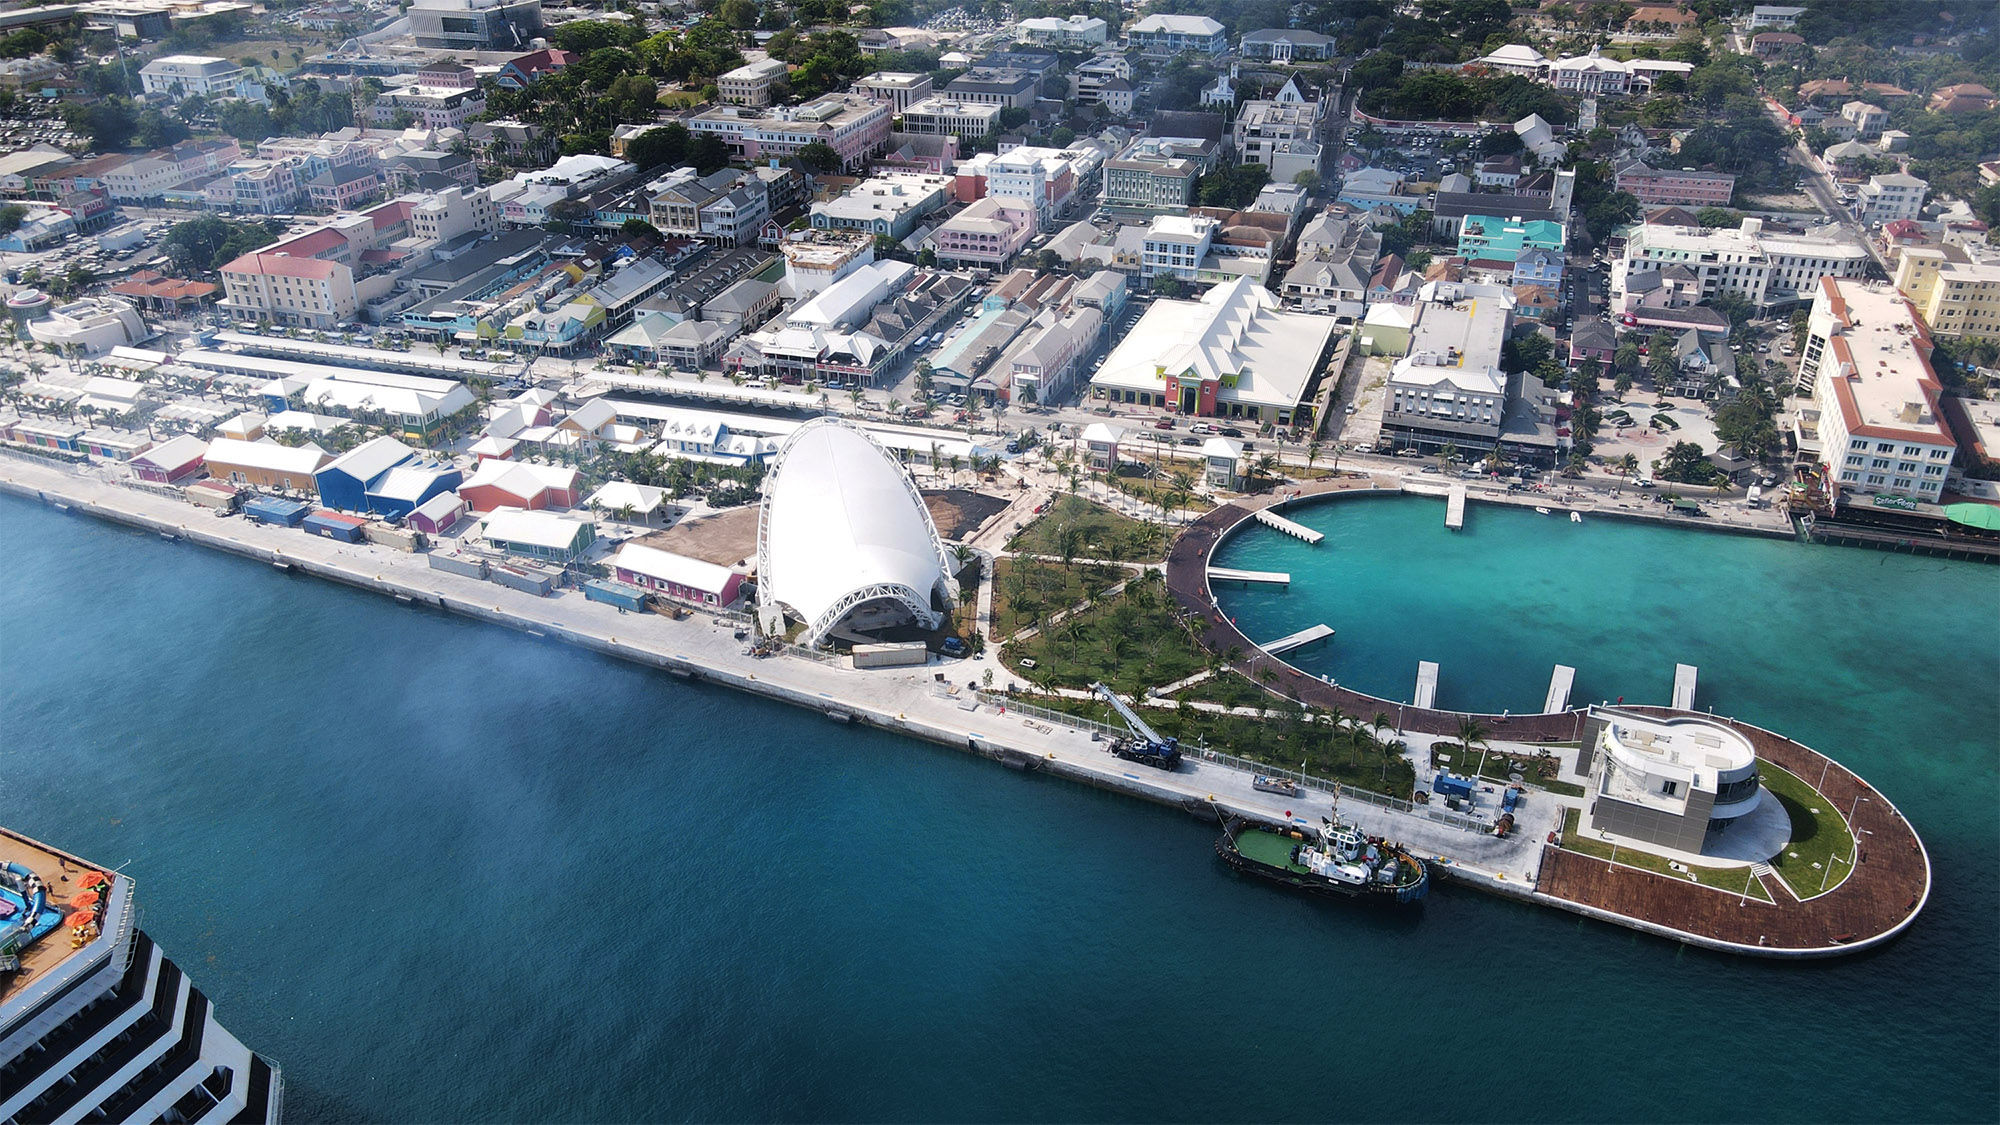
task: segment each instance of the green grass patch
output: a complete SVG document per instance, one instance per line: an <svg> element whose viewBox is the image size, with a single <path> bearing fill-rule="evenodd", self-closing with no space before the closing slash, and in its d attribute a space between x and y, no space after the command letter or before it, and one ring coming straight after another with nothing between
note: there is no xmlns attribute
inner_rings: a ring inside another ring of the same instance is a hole
<svg viewBox="0 0 2000 1125"><path fill-rule="evenodd" d="M1176 692L1172 697L1177 700L1211 703L1232 707L1274 708L1286 705L1284 700L1233 670L1225 670L1208 679Z"/></svg>
<svg viewBox="0 0 2000 1125"><path fill-rule="evenodd" d="M1415 786L1415 774L1407 759L1374 739L1365 724L1335 727L1316 714L1312 722L1303 721L1303 710L1290 705L1268 718L1239 717L1187 708L1141 707L1141 714L1160 735L1179 739L1185 753L1198 754L1203 747L1281 768L1303 771L1311 775L1407 799ZM1119 727L1123 722L1103 701L1037 697L1028 700L1034 704Z"/></svg>
<svg viewBox="0 0 2000 1125"><path fill-rule="evenodd" d="M1008 545L1010 552L1111 560L1157 561L1161 557L1166 538L1158 525L1134 519L1079 496L1062 495L1046 511L1018 533Z"/></svg>
<svg viewBox="0 0 2000 1125"><path fill-rule="evenodd" d="M1759 762L1762 786L1780 801L1791 820L1792 840L1770 863L1800 898L1814 896L1837 886L1851 873L1855 840L1842 812L1832 807L1830 801L1797 776L1768 762Z"/></svg>
<svg viewBox="0 0 2000 1125"><path fill-rule="evenodd" d="M1572 808L1565 811L1561 846L1567 850L1654 872L1670 878L1694 882L1723 891L1741 894L1748 883L1750 897L1766 902L1773 901L1763 887L1752 878L1748 867L1714 868L1681 864L1681 870L1670 869L1666 858L1622 845L1615 848L1609 843L1586 832L1578 832L1582 811Z"/></svg>
<svg viewBox="0 0 2000 1125"><path fill-rule="evenodd" d="M1004 638L1039 621L1099 595L1107 589L1135 573L1131 568L1096 564L1065 565L1058 562L1028 558L1001 558L994 562L993 620L995 637Z"/></svg>
<svg viewBox="0 0 2000 1125"><path fill-rule="evenodd" d="M1175 616L1173 604L1158 573L1150 573L1128 585L1121 595L1100 603L1053 626L1028 641L1006 645L1003 660L1023 678L1045 687L1085 688L1098 680L1134 697L1151 687L1183 679L1209 666L1206 652ZM1024 668L1020 662L1024 657L1035 660L1035 668Z"/></svg>

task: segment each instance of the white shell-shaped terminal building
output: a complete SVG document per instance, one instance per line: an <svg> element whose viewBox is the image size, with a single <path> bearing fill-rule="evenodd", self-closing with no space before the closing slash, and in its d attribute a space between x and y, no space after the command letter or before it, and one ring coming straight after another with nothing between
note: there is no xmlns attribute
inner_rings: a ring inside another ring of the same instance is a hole
<svg viewBox="0 0 2000 1125"><path fill-rule="evenodd" d="M803 643L816 646L836 631L851 632L913 624L933 629L943 621L932 598L949 607L953 597L949 557L921 496L903 467L864 431L839 419L818 418L800 427L781 445L763 485L758 554L758 607L766 632L780 632L785 614L808 624Z"/></svg>

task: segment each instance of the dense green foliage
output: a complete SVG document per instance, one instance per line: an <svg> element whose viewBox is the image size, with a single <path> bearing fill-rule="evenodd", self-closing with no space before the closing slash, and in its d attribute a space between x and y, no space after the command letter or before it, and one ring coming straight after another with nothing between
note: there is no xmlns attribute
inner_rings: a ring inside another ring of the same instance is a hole
<svg viewBox="0 0 2000 1125"><path fill-rule="evenodd" d="M174 225L161 244L179 272L192 275L214 272L233 258L269 243L284 229L276 222L234 222L210 214Z"/></svg>

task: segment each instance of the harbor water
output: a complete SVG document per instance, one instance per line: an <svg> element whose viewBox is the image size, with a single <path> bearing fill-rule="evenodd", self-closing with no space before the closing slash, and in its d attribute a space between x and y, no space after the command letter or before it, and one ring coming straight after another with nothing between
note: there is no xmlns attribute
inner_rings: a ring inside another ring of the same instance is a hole
<svg viewBox="0 0 2000 1125"><path fill-rule="evenodd" d="M1710 955L1572 916L1445 886L1413 912L1308 900L1232 876L1210 850L1214 829L1174 812L651 671L0 497L0 822L134 875L150 932L188 969L232 1031L285 1066L291 1120L824 1120L1499 1119L1990 1120L1999 1101L1996 859L1996 569L1599 523L1546 528L1480 507L1467 520L1465 569L1445 566L1441 503L1373 500L1300 512L1327 544L1264 557L1261 532L1231 548L1234 566L1293 570L1292 591L1225 602L1273 637L1325 619L1340 635L1311 658L1382 663L1372 686L1358 664L1341 677L1387 692L1424 657L1444 665L1445 701L1534 707L1552 661L1578 665L1579 692L1663 698L1675 659L1702 666L1702 698L1834 752L1899 802L1931 847L1938 889L1915 930L1883 951L1825 963L1772 963ZM1455 603L1484 587L1484 612L1439 618L1426 596ZM1671 592L1654 599L1638 570L1672 562ZM1562 608L1522 616L1531 595Z"/></svg>

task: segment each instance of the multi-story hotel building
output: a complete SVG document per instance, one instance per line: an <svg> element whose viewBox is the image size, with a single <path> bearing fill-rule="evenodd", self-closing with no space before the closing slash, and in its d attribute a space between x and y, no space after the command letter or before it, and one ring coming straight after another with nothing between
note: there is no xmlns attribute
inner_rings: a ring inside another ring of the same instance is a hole
<svg viewBox="0 0 2000 1125"><path fill-rule="evenodd" d="M1930 362L1932 344L1929 329L1905 297L1891 288L1828 277L1821 280L1811 311L1799 380L1811 384L1819 455L1830 483L1853 492L1935 502L1941 493L1958 447L1939 412L1940 387Z"/></svg>
<svg viewBox="0 0 2000 1125"><path fill-rule="evenodd" d="M913 103L932 96L933 80L928 74L886 71L873 73L855 81L852 86L853 92L890 105L896 114L900 114Z"/></svg>
<svg viewBox="0 0 2000 1125"><path fill-rule="evenodd" d="M998 119L1005 108L996 104L967 102L947 97L933 96L910 103L901 115L902 131L914 135L950 136L968 140L976 139L998 130Z"/></svg>
<svg viewBox="0 0 2000 1125"><path fill-rule="evenodd" d="M1632 161L1618 168L1615 174L1615 189L1632 195L1643 205L1709 206L1726 207L1732 199L1736 178L1735 174L1657 169L1641 161Z"/></svg>
<svg viewBox="0 0 2000 1125"><path fill-rule="evenodd" d="M723 73L717 77L718 98L724 103L754 107L764 107L772 104L774 91L788 76L788 68L784 60L768 58Z"/></svg>
<svg viewBox="0 0 2000 1125"><path fill-rule="evenodd" d="M1974 262L1956 246L1904 248L1899 259L1894 284L1911 302L1935 335L2000 338L2000 262Z"/></svg>
<svg viewBox="0 0 2000 1125"><path fill-rule="evenodd" d="M1127 42L1148 56L1168 58L1183 53L1194 53L1213 57L1223 55L1228 49L1228 38L1224 25L1211 18L1195 15L1151 14L1136 22L1127 32Z"/></svg>
<svg viewBox="0 0 2000 1125"><path fill-rule="evenodd" d="M847 169L857 168L886 145L892 115L890 105L858 94L829 94L797 107L758 108L726 105L713 107L688 119L690 130L719 136L729 147L733 157L753 163L789 157L808 144L821 141L833 149Z"/></svg>
<svg viewBox="0 0 2000 1125"><path fill-rule="evenodd" d="M1856 278L1863 276L1870 259L1867 248L1836 227L1826 227L1801 235L1765 233L1760 219L1748 218L1736 229L1712 229L1646 224L1632 230L1621 259L1614 263L1612 290L1622 297L1630 277L1678 264L1695 274L1702 300L1726 294L1741 296L1760 308L1811 299L1821 276Z"/></svg>

